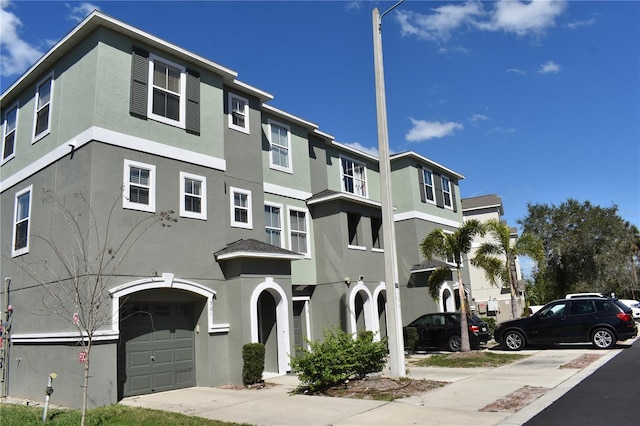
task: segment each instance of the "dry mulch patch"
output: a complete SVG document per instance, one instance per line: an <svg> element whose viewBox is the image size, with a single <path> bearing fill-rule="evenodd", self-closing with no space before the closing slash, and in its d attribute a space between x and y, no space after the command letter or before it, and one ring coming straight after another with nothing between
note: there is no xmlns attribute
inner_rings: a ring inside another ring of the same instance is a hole
<svg viewBox="0 0 640 426"><path fill-rule="evenodd" d="M584 354L572 361L559 367L561 368L571 368L580 369L584 368L602 357L602 354Z"/></svg>
<svg viewBox="0 0 640 426"><path fill-rule="evenodd" d="M433 381L427 380L420 380L405 378L396 379L383 376L375 376L357 380L351 380L342 385L332 387L324 392L326 396L389 401L422 393L445 386L448 382Z"/></svg>
<svg viewBox="0 0 640 426"><path fill-rule="evenodd" d="M525 407L548 391L548 389L541 387L523 386L523 387L508 395L480 409L481 412L512 412L514 413Z"/></svg>

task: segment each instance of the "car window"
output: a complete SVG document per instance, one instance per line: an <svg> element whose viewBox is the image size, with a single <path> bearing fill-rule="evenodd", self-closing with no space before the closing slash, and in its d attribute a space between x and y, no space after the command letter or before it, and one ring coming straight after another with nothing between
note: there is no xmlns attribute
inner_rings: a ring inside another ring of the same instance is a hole
<svg viewBox="0 0 640 426"><path fill-rule="evenodd" d="M597 311L600 312L609 310L611 306L611 304L609 301L605 300L599 300L595 301L595 306Z"/></svg>
<svg viewBox="0 0 640 426"><path fill-rule="evenodd" d="M560 303L549 306L540 311L540 316L553 317L560 317L564 315L565 308L566 306L566 302L562 302L564 303Z"/></svg>
<svg viewBox="0 0 640 426"><path fill-rule="evenodd" d="M444 326L445 324L445 316L443 315L433 315L432 318L432 325L435 326Z"/></svg>
<svg viewBox="0 0 640 426"><path fill-rule="evenodd" d="M571 305L570 315L580 315L587 314L595 312L595 309L592 300L574 300Z"/></svg>
<svg viewBox="0 0 640 426"><path fill-rule="evenodd" d="M432 321L432 317L427 315L425 315L413 321L409 326L414 327L423 327L431 325Z"/></svg>

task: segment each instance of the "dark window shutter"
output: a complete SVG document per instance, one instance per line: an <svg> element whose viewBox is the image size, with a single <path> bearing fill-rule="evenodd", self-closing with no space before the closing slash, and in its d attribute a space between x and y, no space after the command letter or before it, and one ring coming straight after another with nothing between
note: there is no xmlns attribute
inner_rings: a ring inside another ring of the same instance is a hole
<svg viewBox="0 0 640 426"><path fill-rule="evenodd" d="M444 204L442 188L442 183L441 174L434 172L433 177L435 193L436 205L439 207L444 208Z"/></svg>
<svg viewBox="0 0 640 426"><path fill-rule="evenodd" d="M135 116L146 119L147 115L148 84L149 62L148 63L149 52L134 47L132 54L132 76L131 85L130 108L130 113Z"/></svg>
<svg viewBox="0 0 640 426"><path fill-rule="evenodd" d="M451 193L452 207L454 212L457 212L457 206L455 194L455 189L456 183L453 182L455 181L450 181L450 189Z"/></svg>
<svg viewBox="0 0 640 426"><path fill-rule="evenodd" d="M417 169L418 170L419 186L420 196L421 202L426 203L426 198L424 180L424 171L422 166L418 164Z"/></svg>
<svg viewBox="0 0 640 426"><path fill-rule="evenodd" d="M186 84L186 119L185 123L187 131L198 135L200 134L200 77L197 72L187 69Z"/></svg>

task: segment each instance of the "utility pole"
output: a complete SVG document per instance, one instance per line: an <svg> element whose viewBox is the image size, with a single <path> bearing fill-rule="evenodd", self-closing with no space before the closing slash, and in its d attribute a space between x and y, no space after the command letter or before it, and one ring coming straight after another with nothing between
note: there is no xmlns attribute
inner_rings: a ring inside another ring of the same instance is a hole
<svg viewBox="0 0 640 426"><path fill-rule="evenodd" d="M391 181L391 169L390 165L384 77L382 50L382 31L381 23L382 17L404 1L402 0L380 15L378 8L374 8L372 13L374 50L376 102L379 154L382 222L385 270L385 287L387 299L387 327L390 363L390 376L396 378L406 376L405 363L398 278L396 247Z"/></svg>

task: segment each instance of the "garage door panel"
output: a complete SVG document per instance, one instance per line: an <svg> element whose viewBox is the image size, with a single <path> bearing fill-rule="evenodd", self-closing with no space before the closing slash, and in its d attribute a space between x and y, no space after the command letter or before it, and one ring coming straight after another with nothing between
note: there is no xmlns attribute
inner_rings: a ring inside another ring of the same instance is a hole
<svg viewBox="0 0 640 426"><path fill-rule="evenodd" d="M171 304L163 303L156 306L152 303L142 305L138 304L125 305L125 313L121 318L121 329L124 342L124 351L125 373L123 391L123 396L130 396L181 388L195 386L195 366L193 306L189 304Z"/></svg>
<svg viewBox="0 0 640 426"><path fill-rule="evenodd" d="M175 362L182 362L187 361L192 362L194 358L193 348L176 348L174 352L175 352Z"/></svg>

